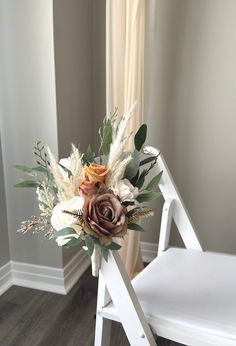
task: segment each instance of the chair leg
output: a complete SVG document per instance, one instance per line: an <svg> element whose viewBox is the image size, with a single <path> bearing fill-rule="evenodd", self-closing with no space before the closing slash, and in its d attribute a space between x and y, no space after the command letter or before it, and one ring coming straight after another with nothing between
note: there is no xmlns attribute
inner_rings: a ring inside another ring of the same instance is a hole
<svg viewBox="0 0 236 346"><path fill-rule="evenodd" d="M96 320L95 337L95 341L94 346L110 346L110 341L111 327L111 323L112 321L105 318L100 315L97 311Z"/></svg>
<svg viewBox="0 0 236 346"><path fill-rule="evenodd" d="M102 307L107 305L107 303L111 301L111 299L106 287L104 280L101 273L99 275L98 287L97 304L96 322L95 333L95 341L94 346L109 346L110 344L111 323L112 321L103 317L101 313L101 311Z"/></svg>

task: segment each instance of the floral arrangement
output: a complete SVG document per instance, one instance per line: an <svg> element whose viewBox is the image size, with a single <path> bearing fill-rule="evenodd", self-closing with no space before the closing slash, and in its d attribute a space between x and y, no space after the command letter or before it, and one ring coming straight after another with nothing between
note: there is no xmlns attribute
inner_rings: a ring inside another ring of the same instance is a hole
<svg viewBox="0 0 236 346"><path fill-rule="evenodd" d="M107 261L109 250L117 250L121 247L118 242L119 238L123 238L126 234L128 229L135 231L144 231L138 222L142 218L153 216L153 211L143 204L160 196L160 192L156 191L162 172L155 176L146 184L146 177L153 168L157 160L157 156L152 156L142 159L142 149L146 139L147 129L146 123L141 126L134 137L134 147L132 151L127 151L127 145L132 134L126 135L126 129L132 115L133 107L119 119L116 111L110 118L105 118L99 132L101 142L98 154L94 153L90 145L84 154L73 144L70 157L57 161L49 149L44 147L39 141L34 148L34 154L36 158L37 166L32 168L21 165L15 165L16 169L31 176L31 180L22 181L14 186L26 188L31 187L36 188L36 192L39 206L41 212L39 216L32 216L28 221L23 221L18 232L25 233L29 231L35 232L46 231L46 236L56 240L58 245L68 247L80 245L84 247L91 257L96 246L99 250L101 255Z"/></svg>

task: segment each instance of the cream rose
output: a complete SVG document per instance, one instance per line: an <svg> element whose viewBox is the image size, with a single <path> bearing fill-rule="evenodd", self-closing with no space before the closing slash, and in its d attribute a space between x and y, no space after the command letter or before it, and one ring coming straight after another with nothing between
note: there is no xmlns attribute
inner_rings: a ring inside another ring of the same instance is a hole
<svg viewBox="0 0 236 346"><path fill-rule="evenodd" d="M81 210L84 204L84 200L81 196L77 196L67 201L64 201L56 205L52 211L51 222L52 227L57 231L66 227L72 227L72 224L76 232L79 232L80 228L80 226L75 224L76 220L76 218L72 215L65 213L64 210L69 211Z"/></svg>
<svg viewBox="0 0 236 346"><path fill-rule="evenodd" d="M113 190L114 194L119 196L121 200L122 201L129 200L133 201L137 196L139 191L138 188L133 186L128 179L122 179L124 180L120 180L112 190Z"/></svg>

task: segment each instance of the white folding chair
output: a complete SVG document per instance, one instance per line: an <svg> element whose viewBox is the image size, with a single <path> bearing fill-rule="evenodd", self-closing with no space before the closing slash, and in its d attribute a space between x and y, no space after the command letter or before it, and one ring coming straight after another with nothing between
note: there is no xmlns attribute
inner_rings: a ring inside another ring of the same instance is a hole
<svg viewBox="0 0 236 346"><path fill-rule="evenodd" d="M138 346L156 345L153 334L188 345L199 346L211 345L213 346L236 345L236 256L217 253L203 252L194 228L164 160L161 154L158 158L157 168L164 171L159 186L165 200L163 208L159 244L158 255L131 283L126 273L122 262L117 252L110 252L108 262L102 261L99 278L95 339L95 346L109 346L110 340L111 320L121 322L131 345ZM187 249L169 248L170 227L173 218ZM145 147L144 152L148 154L157 155L158 151L151 147Z"/></svg>

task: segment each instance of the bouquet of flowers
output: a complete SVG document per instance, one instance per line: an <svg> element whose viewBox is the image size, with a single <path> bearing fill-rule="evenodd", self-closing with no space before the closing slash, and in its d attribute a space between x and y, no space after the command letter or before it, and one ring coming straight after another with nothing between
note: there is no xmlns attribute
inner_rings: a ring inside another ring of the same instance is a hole
<svg viewBox="0 0 236 346"><path fill-rule="evenodd" d="M34 150L37 166L32 168L17 164L15 168L31 176L31 180L22 181L14 186L26 188L31 187L35 188L41 213L37 216L33 216L28 220L22 222L21 227L18 231L24 233L31 231L36 232L45 231L46 235L55 240L59 246L82 246L92 256L95 248L107 261L109 250L117 250L121 247L119 243L119 238L123 238L126 234L128 229L135 231L144 231L138 222L142 218L153 216L153 211L143 204L160 196L160 192L156 191L162 172L155 176L146 184L146 177L155 165L158 156L152 156L142 159L142 149L146 139L147 128L146 124L141 125L134 137L134 147L132 151L127 151L127 144L132 134L126 134L126 129L132 114L133 108L119 119L116 111L110 118L105 118L99 132L101 143L97 156L93 151L90 144L86 153L81 153L76 146L72 145L71 155L57 162L50 149L45 147L39 142L35 145Z"/></svg>

